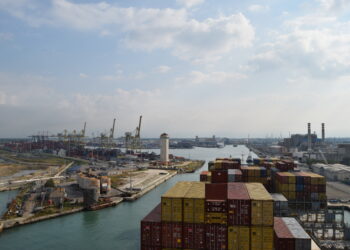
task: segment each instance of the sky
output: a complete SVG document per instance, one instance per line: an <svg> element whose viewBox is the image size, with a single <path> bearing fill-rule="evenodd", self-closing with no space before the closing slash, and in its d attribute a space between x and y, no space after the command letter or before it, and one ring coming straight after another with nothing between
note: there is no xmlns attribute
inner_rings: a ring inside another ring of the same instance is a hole
<svg viewBox="0 0 350 250"><path fill-rule="evenodd" d="M157 137L164 131L172 137L204 137L213 135L224 137L246 137L287 136L291 133L306 133L306 122L312 122L312 130L319 134L322 122L326 123L326 137L350 136L348 108L350 104L350 0L247 0L243 1L221 0L123 0L111 1L89 0L0 0L0 137L24 137L44 131L55 134L64 130L80 130L87 121L87 136L109 131L116 117L116 136L121 136L127 131L135 130L140 115L143 116L141 137Z"/></svg>

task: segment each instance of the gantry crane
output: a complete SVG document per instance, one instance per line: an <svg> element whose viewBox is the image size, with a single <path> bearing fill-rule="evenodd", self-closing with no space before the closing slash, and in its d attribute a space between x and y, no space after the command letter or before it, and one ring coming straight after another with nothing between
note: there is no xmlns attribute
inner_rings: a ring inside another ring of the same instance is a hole
<svg viewBox="0 0 350 250"><path fill-rule="evenodd" d="M127 151L130 150L135 150L135 152L141 152L142 145L141 144L141 139L140 134L141 130L142 118L142 114L139 119L139 123L134 132L135 133L130 132L126 132L125 135L125 147Z"/></svg>
<svg viewBox="0 0 350 250"><path fill-rule="evenodd" d="M114 117L112 128L111 127L110 132L108 136L107 133L101 133L100 138L101 147L108 148L110 148L114 146L114 141L113 143L115 128L115 124L116 120Z"/></svg>

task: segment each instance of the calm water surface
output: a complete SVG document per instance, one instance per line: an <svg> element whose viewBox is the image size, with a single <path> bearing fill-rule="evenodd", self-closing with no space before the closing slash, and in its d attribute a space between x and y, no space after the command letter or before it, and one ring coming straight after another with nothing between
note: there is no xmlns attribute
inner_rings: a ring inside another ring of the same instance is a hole
<svg viewBox="0 0 350 250"><path fill-rule="evenodd" d="M199 172L207 169L206 163L201 169L192 174L188 174L178 175L159 186L138 200L133 202L124 202L113 208L108 208L100 211L84 212L71 215L7 230L0 234L0 250L7 250L22 249L31 250L54 250L58 249L71 250L79 250L77 249L92 250L120 250L139 249L140 233L140 220L160 202L160 196L177 182L184 180L199 180ZM243 153L246 158L249 151L245 146L227 146L221 149L213 148L178 149L170 150L173 155L189 157L193 159L212 160L217 157L237 157L241 158ZM2 192L0 195L0 212L6 207L6 203L8 199L8 192Z"/></svg>

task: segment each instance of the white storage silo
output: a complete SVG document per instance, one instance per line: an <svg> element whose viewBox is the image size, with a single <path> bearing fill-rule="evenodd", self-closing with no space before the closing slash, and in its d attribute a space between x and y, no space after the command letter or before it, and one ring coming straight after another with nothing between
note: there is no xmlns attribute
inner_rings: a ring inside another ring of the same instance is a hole
<svg viewBox="0 0 350 250"><path fill-rule="evenodd" d="M169 138L168 134L164 133L160 135L160 161L165 163L169 162Z"/></svg>

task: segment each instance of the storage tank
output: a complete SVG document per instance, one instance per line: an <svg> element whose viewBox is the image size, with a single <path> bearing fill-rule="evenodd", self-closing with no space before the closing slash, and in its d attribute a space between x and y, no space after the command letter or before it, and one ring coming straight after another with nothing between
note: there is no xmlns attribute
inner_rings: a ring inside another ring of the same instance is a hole
<svg viewBox="0 0 350 250"><path fill-rule="evenodd" d="M100 197L99 190L100 189L92 188L90 189L84 189L83 192L84 206L87 207L92 206L90 205L96 204L99 200L99 195Z"/></svg>
<svg viewBox="0 0 350 250"><path fill-rule="evenodd" d="M169 138L168 134L164 133L160 135L160 161L166 163L170 162L169 161Z"/></svg>

